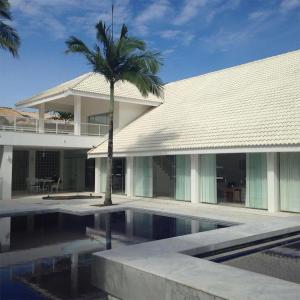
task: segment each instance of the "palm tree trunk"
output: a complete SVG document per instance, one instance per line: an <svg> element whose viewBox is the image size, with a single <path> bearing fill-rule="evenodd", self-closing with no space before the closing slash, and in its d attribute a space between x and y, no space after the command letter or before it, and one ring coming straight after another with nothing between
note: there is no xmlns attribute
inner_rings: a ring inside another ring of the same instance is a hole
<svg viewBox="0 0 300 300"><path fill-rule="evenodd" d="M107 169L106 188L104 205L108 205L106 206L112 205L112 201L111 197L112 191L112 170L113 150L113 133L114 113L114 82L110 82L110 94L109 115L109 129L108 144L107 165Z"/></svg>

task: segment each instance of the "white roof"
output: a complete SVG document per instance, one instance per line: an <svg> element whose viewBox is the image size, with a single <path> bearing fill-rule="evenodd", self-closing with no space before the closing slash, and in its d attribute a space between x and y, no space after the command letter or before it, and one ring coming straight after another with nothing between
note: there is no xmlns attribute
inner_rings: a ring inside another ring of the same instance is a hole
<svg viewBox="0 0 300 300"><path fill-rule="evenodd" d="M117 133L114 138L114 155L136 153L152 153L209 149L221 149L249 147L266 147L300 145L300 50L281 55L202 75L170 83L165 86L165 99L163 104L142 116ZM107 150L107 142L105 142L89 152L91 156L104 155Z"/></svg>
<svg viewBox="0 0 300 300"><path fill-rule="evenodd" d="M32 106L37 104L45 100L50 100L57 96L64 97L68 95L79 95L92 97L97 98L108 98L110 93L109 85L104 76L94 72L90 72L56 86L34 96L28 99L23 100L16 103L16 106ZM117 82L115 86L115 97L117 102L123 99L135 100L141 103L146 104L158 105L162 103L162 99L158 98L150 93L148 97L143 97L137 88L133 84L126 82Z"/></svg>

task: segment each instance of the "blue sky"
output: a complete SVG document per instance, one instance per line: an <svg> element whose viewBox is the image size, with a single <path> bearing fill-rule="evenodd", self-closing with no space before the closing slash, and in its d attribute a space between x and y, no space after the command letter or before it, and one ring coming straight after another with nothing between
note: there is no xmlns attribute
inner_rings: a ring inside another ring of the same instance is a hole
<svg viewBox="0 0 300 300"><path fill-rule="evenodd" d="M116 31L123 21L127 24L130 34L146 40L150 48L160 50L164 57L164 65L160 76L167 82L201 74L300 48L300 0L147 0L114 0L115 6ZM100 19L109 22L111 0L11 0L14 23L22 39L19 59L15 60L6 52L0 50L0 106L13 106L16 100L22 99L90 70L81 56L65 56L65 41L70 34L79 37L91 45L94 43L94 24Z"/></svg>

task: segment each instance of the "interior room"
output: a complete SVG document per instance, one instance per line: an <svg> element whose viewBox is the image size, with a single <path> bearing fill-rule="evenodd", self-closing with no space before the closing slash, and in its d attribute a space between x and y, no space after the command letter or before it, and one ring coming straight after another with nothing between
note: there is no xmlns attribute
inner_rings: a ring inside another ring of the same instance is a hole
<svg viewBox="0 0 300 300"><path fill-rule="evenodd" d="M216 156L217 166L217 197L218 203L227 203L237 205L245 205L246 191L246 154L221 154Z"/></svg>

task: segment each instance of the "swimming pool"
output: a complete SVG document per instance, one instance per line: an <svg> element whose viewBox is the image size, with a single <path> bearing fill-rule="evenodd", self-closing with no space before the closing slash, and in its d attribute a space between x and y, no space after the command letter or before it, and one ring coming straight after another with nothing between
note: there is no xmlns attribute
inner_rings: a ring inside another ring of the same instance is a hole
<svg viewBox="0 0 300 300"><path fill-rule="evenodd" d="M284 280L300 284L300 232L297 232L289 234L283 235L257 241L223 249L204 254L198 257L204 258L214 262L262 274Z"/></svg>
<svg viewBox="0 0 300 300"><path fill-rule="evenodd" d="M105 297L104 293L91 286L90 279L91 254L95 252L126 245L141 243L204 231L213 230L234 225L229 223L221 222L217 220L201 219L140 210L123 210L113 212L83 216L55 213L12 217L0 219L1 224L6 226L0 226L1 234L0 271L0 299L22 299L26 300L37 299L78 299L86 297L101 299Z"/></svg>

